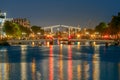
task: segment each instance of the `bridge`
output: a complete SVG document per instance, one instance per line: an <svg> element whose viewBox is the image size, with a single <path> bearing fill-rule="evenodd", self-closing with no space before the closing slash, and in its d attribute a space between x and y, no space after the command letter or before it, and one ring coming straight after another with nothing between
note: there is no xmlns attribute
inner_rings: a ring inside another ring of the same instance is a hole
<svg viewBox="0 0 120 80"><path fill-rule="evenodd" d="M68 41L72 41L83 42L114 42L114 40L96 40L84 39L71 39Z"/></svg>
<svg viewBox="0 0 120 80"><path fill-rule="evenodd" d="M52 44L53 45L56 40L60 42L58 43L67 42L66 44L67 44L71 43L69 44L76 42L80 42L85 43L85 44L89 42L94 43L94 42L97 43L101 43L105 44L107 42L108 43L112 43L115 41L113 40L95 40L81 39L75 39L65 40L51 39L41 39L37 40L7 40L8 43L12 45L13 43L13 45L16 44L20 44L31 45L35 44L33 45L38 45L45 44L45 46L48 42L48 44Z"/></svg>
<svg viewBox="0 0 120 80"><path fill-rule="evenodd" d="M81 30L80 26L74 27L76 26L72 26L62 25L55 25L53 26L43 27L44 31L48 30L49 29L50 29L50 33L53 33L55 31L52 29L57 28L59 31L60 29L61 28L67 28L68 30L69 35L70 34L70 30L75 29L75 33L76 32Z"/></svg>
<svg viewBox="0 0 120 80"><path fill-rule="evenodd" d="M8 43L12 45L13 43L13 45L16 44L28 44L26 45L38 44L38 45L42 43L43 42L51 42L53 40L49 39L41 39L37 40L7 40Z"/></svg>

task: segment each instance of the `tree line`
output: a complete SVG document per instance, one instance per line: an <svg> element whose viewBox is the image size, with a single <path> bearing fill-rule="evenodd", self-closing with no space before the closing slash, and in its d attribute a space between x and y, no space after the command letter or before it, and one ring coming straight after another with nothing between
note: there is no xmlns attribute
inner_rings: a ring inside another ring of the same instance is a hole
<svg viewBox="0 0 120 80"><path fill-rule="evenodd" d="M101 35L110 35L115 37L115 39L116 39L120 38L120 14L119 12L117 16L112 16L112 18L110 22L108 23L102 22L100 23L95 27L95 31L99 32Z"/></svg>
<svg viewBox="0 0 120 80"><path fill-rule="evenodd" d="M4 24L3 28L3 32L5 32L8 38L12 38L19 39L24 36L23 35L27 36L25 37L29 37L30 34L37 34L38 32L42 34L44 33L44 30L40 28L42 27L37 26L27 27L25 27L19 24L11 22L12 21L6 21Z"/></svg>

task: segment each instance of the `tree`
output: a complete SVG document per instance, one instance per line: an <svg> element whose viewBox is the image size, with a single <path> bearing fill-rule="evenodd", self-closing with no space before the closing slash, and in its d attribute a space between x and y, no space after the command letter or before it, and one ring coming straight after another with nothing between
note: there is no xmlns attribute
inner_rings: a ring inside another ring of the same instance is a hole
<svg viewBox="0 0 120 80"><path fill-rule="evenodd" d="M117 35L120 31L120 16L113 16L113 17L110 23L109 22L109 27L111 31L111 35Z"/></svg>
<svg viewBox="0 0 120 80"><path fill-rule="evenodd" d="M100 24L95 27L95 31L99 32L101 34L104 32L107 27L107 24L105 22L101 22Z"/></svg>
<svg viewBox="0 0 120 80"><path fill-rule="evenodd" d="M87 32L89 32L89 34L92 34L96 31L93 29L86 29Z"/></svg>
<svg viewBox="0 0 120 80"><path fill-rule="evenodd" d="M33 26L31 27L32 31L36 34L39 33L44 34L44 30L42 29L40 28L42 27L37 26Z"/></svg>
<svg viewBox="0 0 120 80"><path fill-rule="evenodd" d="M19 28L19 25L15 23L9 22L11 21L6 21L4 25L3 30L6 34L7 35L12 36L16 38L20 37L21 36L21 32Z"/></svg>
<svg viewBox="0 0 120 80"><path fill-rule="evenodd" d="M19 25L20 30L22 33L26 33L26 35L29 35L31 32L30 28L25 27L21 25Z"/></svg>
<svg viewBox="0 0 120 80"><path fill-rule="evenodd" d="M11 36L15 38L19 38L22 37L22 33L26 33L28 35L31 33L30 28L25 27L16 23L13 23L9 21L6 21L3 27L3 30L6 34L7 35Z"/></svg>
<svg viewBox="0 0 120 80"><path fill-rule="evenodd" d="M22 32L21 32L18 24L14 23L13 24L14 28L13 26L14 32L13 36L14 34L14 38L15 36L17 38L22 36Z"/></svg>
<svg viewBox="0 0 120 80"><path fill-rule="evenodd" d="M6 21L4 25L3 30L7 35L11 35L11 37L14 33L13 24L11 22L7 21Z"/></svg>

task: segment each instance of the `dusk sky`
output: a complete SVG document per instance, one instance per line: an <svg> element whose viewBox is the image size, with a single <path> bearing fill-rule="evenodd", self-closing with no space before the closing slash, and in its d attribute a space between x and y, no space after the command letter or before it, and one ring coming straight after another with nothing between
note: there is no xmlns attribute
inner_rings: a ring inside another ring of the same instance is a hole
<svg viewBox="0 0 120 80"><path fill-rule="evenodd" d="M94 27L101 22L106 22L106 23L110 22L111 19L113 15L117 15L120 10L120 0L1 0L0 3L0 10L4 11L2 12L7 12L7 18L26 18L30 20L31 24L32 25L45 26L49 26L61 24L64 25L77 26L78 24L82 27Z"/></svg>

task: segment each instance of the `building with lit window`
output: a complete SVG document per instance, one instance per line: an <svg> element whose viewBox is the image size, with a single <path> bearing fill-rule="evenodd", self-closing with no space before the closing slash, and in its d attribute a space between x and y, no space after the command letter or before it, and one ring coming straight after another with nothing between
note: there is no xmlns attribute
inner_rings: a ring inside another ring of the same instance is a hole
<svg viewBox="0 0 120 80"><path fill-rule="evenodd" d="M16 23L25 27L30 28L30 21L25 18L13 18L12 22L15 23Z"/></svg>
<svg viewBox="0 0 120 80"><path fill-rule="evenodd" d="M6 13L5 12L1 12L0 10L0 39L2 39L3 38L5 33L3 31L3 25L6 19Z"/></svg>

